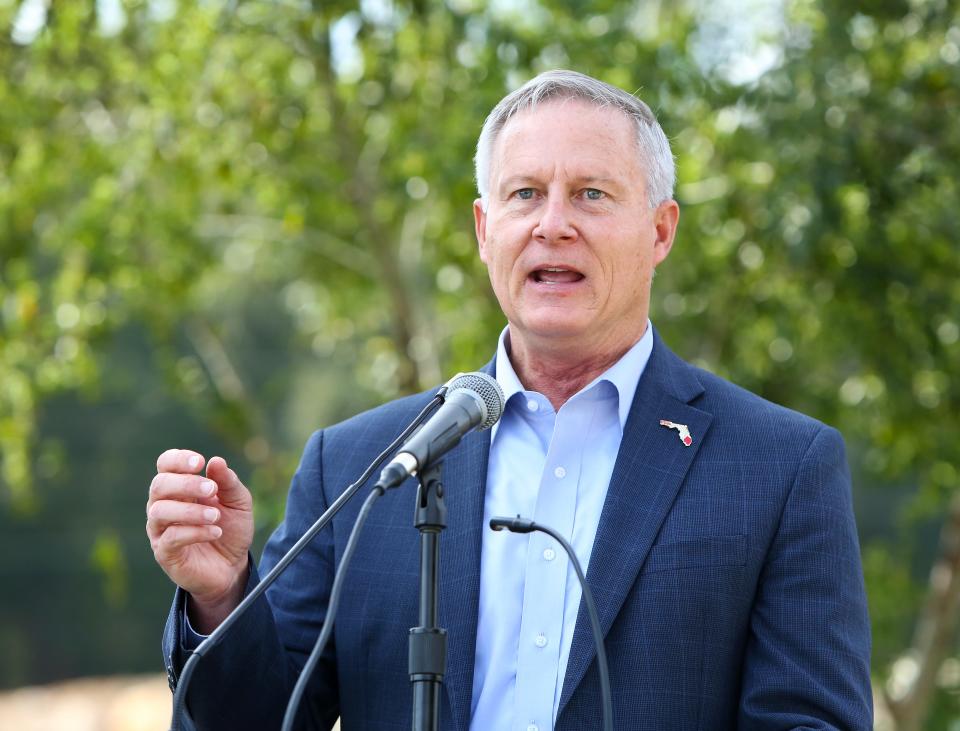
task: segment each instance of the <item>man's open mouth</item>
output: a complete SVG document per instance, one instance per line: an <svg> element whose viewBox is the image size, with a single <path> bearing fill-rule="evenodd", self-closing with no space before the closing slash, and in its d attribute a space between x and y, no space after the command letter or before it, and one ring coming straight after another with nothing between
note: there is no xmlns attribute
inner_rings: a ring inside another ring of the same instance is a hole
<svg viewBox="0 0 960 731"><path fill-rule="evenodd" d="M560 267L551 267L547 268L539 269L533 271L530 276L535 282L550 284L564 284L577 282L583 279L584 275L574 270Z"/></svg>

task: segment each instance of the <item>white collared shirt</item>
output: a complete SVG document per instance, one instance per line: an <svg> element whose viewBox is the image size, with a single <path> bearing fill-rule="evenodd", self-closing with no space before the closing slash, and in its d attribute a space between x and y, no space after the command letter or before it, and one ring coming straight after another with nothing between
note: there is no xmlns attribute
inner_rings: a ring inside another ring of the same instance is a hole
<svg viewBox="0 0 960 731"><path fill-rule="evenodd" d="M524 390L508 358L505 345L506 327L500 335L495 376L507 399L504 414L492 432L484 507L484 526L492 517L520 515L555 529L571 543L586 572L606 495L637 384L653 350L652 326L648 320L644 336L613 366L573 396L557 412L541 393ZM581 597L579 581L561 546L543 533L522 534L483 531L479 609L471 710L471 731L510 729L514 731L544 731L554 726Z"/></svg>

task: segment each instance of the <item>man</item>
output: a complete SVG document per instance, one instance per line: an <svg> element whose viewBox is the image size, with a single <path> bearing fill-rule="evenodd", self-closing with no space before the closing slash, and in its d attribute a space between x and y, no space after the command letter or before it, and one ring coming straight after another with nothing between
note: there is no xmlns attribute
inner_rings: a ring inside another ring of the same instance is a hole
<svg viewBox="0 0 960 731"><path fill-rule="evenodd" d="M442 538L440 621L450 638L440 720L443 729L578 729L599 727L601 699L592 637L574 573L557 545L541 535L496 534L484 528L491 515L523 515L556 528L573 543L596 596L609 662L617 729L870 729L869 629L843 442L833 429L776 406L681 361L660 341L647 318L653 271L670 253L679 217L669 143L647 106L623 91L571 71L541 74L502 101L486 120L478 147L475 222L480 254L508 323L490 366L508 398L504 416L491 432L470 434L443 462L449 525ZM411 701L407 672L407 629L417 623L418 536L412 525L414 489L407 485L379 501L358 544L330 645L308 687L305 713L313 727L328 728L339 714L345 729L409 729ZM250 494L222 459L205 459L184 449L161 454L148 505L148 532L158 562L180 587L168 624L164 648L172 683L188 649L226 617L259 575L248 556L253 527ZM333 576L360 503L356 500L312 544L215 652L203 659L188 696L190 712L200 728L277 729L291 688L321 626ZM267 544L261 566L264 573L429 399L426 393L394 402L311 436L291 487L285 521Z"/></svg>

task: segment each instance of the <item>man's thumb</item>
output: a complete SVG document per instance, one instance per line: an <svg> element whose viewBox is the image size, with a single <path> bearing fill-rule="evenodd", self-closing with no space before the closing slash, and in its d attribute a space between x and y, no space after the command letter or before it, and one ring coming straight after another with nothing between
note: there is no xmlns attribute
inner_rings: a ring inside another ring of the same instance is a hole
<svg viewBox="0 0 960 731"><path fill-rule="evenodd" d="M225 460L218 456L210 459L207 466L206 473L207 477L218 484L218 496L221 503L229 503L247 498L247 492L234 471L229 468Z"/></svg>

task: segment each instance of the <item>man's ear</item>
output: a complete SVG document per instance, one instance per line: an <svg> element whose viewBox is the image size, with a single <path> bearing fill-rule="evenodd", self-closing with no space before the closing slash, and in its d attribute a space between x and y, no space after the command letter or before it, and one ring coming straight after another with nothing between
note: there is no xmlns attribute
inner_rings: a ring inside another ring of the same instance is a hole
<svg viewBox="0 0 960 731"><path fill-rule="evenodd" d="M478 244L481 261L486 262L486 213L481 199L476 199L473 204L473 210L475 221L475 232Z"/></svg>
<svg viewBox="0 0 960 731"><path fill-rule="evenodd" d="M669 200L660 204L654 212L654 221L657 237L654 243L653 266L655 267L665 260L670 252L674 241L678 225L680 212L678 203L674 200Z"/></svg>

